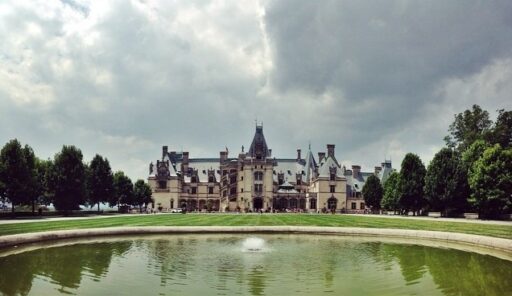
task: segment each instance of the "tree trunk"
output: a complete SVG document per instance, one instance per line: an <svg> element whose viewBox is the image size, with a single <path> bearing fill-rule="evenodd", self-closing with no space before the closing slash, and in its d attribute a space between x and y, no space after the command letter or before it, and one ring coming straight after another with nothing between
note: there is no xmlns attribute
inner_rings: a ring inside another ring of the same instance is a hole
<svg viewBox="0 0 512 296"><path fill-rule="evenodd" d="M97 206L98 210L98 214L100 211L100 203L99 201Z"/></svg>
<svg viewBox="0 0 512 296"><path fill-rule="evenodd" d="M35 215L35 200L32 200L32 214Z"/></svg>

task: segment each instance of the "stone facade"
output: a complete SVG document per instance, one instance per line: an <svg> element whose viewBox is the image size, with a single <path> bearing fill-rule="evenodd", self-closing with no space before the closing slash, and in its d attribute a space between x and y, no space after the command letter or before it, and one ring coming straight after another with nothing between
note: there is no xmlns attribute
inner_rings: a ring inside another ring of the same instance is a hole
<svg viewBox="0 0 512 296"><path fill-rule="evenodd" d="M221 151L218 158L190 158L188 152L169 152L167 146L163 146L161 159L156 161L156 165L151 163L148 181L153 191L153 197L155 206L165 211L174 208L185 208L189 211L296 211L323 212L332 210L353 213L364 212L366 208L361 193L362 187L368 175L375 174L384 180L392 170L391 163L387 161L370 173L362 173L359 166L352 166L352 171L339 164L335 156L335 145L327 144L327 154L320 151L317 162L310 148L302 159L301 150L297 149L297 157L293 159L276 158L272 156L272 150L268 148L263 132L263 126L257 125L253 140L247 153L243 150L234 157L230 158L228 150Z"/></svg>

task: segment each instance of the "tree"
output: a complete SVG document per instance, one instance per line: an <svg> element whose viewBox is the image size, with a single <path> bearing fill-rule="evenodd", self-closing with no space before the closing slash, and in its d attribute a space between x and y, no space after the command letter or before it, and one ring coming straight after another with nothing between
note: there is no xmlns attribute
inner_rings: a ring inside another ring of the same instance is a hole
<svg viewBox="0 0 512 296"><path fill-rule="evenodd" d="M44 192L44 184L40 174L41 172L40 164L40 160L36 157L31 147L26 144L23 150L28 170L30 171L30 175L26 181L26 200L31 203L32 207L32 213L35 214L35 205L43 194Z"/></svg>
<svg viewBox="0 0 512 296"><path fill-rule="evenodd" d="M469 178L469 183L472 191L471 200L479 211L479 218L498 218L503 214L511 212L512 208L512 149L503 149L498 143L492 147L487 148L484 152L481 158L474 163Z"/></svg>
<svg viewBox="0 0 512 296"><path fill-rule="evenodd" d="M495 124L492 131L492 136L491 143L496 144L500 144L502 148L507 148L512 147L512 111L506 111L503 109L498 110L498 116Z"/></svg>
<svg viewBox="0 0 512 296"><path fill-rule="evenodd" d="M424 194L423 190L424 186L424 179L426 170L420 158L416 154L408 153L402 162L401 167L398 190L399 190L400 201L399 202L404 214L407 214L410 209L416 214L421 209L424 204Z"/></svg>
<svg viewBox="0 0 512 296"><path fill-rule="evenodd" d="M483 110L477 105L473 105L471 110L467 110L462 113L457 114L453 123L450 125L449 130L450 135L445 137L445 141L448 147L456 148L459 151L463 151L478 139L486 139L489 135L492 123L492 122L489 118L489 114L487 111Z"/></svg>
<svg viewBox="0 0 512 296"><path fill-rule="evenodd" d="M392 172L387 179L384 184L384 190L383 199L381 200L381 204L382 208L396 212L399 207L399 199L400 199L398 187L399 181L399 174L396 172Z"/></svg>
<svg viewBox="0 0 512 296"><path fill-rule="evenodd" d="M141 179L138 179L134 185L134 196L135 204L139 206L139 209L141 213L142 211L142 206L145 205L147 206L149 203L153 202L152 197L152 192L150 186Z"/></svg>
<svg viewBox="0 0 512 296"><path fill-rule="evenodd" d="M106 202L112 200L114 193L114 179L109 162L100 155L96 154L89 166L89 170L87 186L88 196L88 203L91 205L97 204L98 208L98 213L100 210L100 202Z"/></svg>
<svg viewBox="0 0 512 296"><path fill-rule="evenodd" d="M362 194L366 205L370 207L372 211L380 209L380 206L383 195L383 190L382 186L378 177L374 175L370 175L366 181L362 189Z"/></svg>
<svg viewBox="0 0 512 296"><path fill-rule="evenodd" d="M463 166L457 153L448 148L442 148L434 157L428 168L425 178L425 196L431 209L441 211L443 216L456 215L463 212L466 207L469 190L466 171Z"/></svg>
<svg viewBox="0 0 512 296"><path fill-rule="evenodd" d="M86 168L82 160L83 159L82 152L74 146L68 146L64 145L60 153L55 155L54 160L52 181L54 198L53 202L55 207L59 210L63 210L67 215L67 211L79 209L80 205L85 204L86 198Z"/></svg>
<svg viewBox="0 0 512 296"><path fill-rule="evenodd" d="M27 183L31 179L32 173L27 163L24 150L17 139L13 139L4 145L4 146L0 152L0 181L2 184L0 195L8 199L12 205L12 212L15 213L15 205L28 203L27 192Z"/></svg>
<svg viewBox="0 0 512 296"><path fill-rule="evenodd" d="M110 206L119 204L126 205L134 205L133 185L131 179L127 176L121 171L119 171L114 174L114 182L115 198L111 201Z"/></svg>

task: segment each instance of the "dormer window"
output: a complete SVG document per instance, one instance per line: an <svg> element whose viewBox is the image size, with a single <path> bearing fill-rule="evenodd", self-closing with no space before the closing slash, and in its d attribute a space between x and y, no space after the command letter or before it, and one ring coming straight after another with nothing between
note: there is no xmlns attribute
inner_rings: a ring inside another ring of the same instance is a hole
<svg viewBox="0 0 512 296"><path fill-rule="evenodd" d="M191 183L197 183L197 177L196 176L192 176L191 179Z"/></svg>
<svg viewBox="0 0 512 296"><path fill-rule="evenodd" d="M336 179L336 174L331 173L330 176L330 181L335 181Z"/></svg>
<svg viewBox="0 0 512 296"><path fill-rule="evenodd" d="M215 181L215 180L214 176L209 176L208 181L210 183L214 183Z"/></svg>

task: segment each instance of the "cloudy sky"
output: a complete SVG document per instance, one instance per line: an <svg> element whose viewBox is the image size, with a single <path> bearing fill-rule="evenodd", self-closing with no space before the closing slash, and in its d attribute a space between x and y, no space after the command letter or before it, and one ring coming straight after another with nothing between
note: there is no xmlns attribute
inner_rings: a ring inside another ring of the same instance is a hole
<svg viewBox="0 0 512 296"><path fill-rule="evenodd" d="M216 157L227 145L231 156L250 145L256 119L263 122L266 139L276 157L294 157L297 148L307 149L309 140L315 154L329 144L336 144L336 157L346 165L359 164L369 171L387 157L397 168L406 152L418 153L426 164L441 146L454 115L478 103L495 117L495 109L512 109L512 1L391 1L287 1L207 1L129 0L119 1L67 0L5 0L0 2L0 143L16 138L32 146L39 157L52 157L65 144L79 146L87 162L97 153L108 158L114 170L123 170L133 179L147 177L148 163L161 156L161 145L168 145L170 150L190 151L192 157Z"/></svg>

